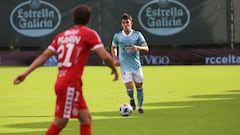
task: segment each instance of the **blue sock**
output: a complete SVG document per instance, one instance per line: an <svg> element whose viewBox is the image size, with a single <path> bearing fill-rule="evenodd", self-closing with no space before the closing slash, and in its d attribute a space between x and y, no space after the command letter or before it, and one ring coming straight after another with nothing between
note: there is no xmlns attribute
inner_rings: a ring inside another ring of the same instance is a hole
<svg viewBox="0 0 240 135"><path fill-rule="evenodd" d="M127 89L126 91L128 95L130 98L130 99L134 99L134 98L133 94L134 96L133 89Z"/></svg>
<svg viewBox="0 0 240 135"><path fill-rule="evenodd" d="M144 97L143 88L137 88L137 92L138 106L140 108L142 108L143 102Z"/></svg>

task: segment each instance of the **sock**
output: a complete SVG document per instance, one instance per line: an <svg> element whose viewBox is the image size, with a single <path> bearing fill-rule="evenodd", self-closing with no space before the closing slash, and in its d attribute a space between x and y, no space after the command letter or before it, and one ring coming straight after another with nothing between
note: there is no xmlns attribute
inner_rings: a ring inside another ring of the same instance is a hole
<svg viewBox="0 0 240 135"><path fill-rule="evenodd" d="M60 133L61 129L56 126L55 124L51 124L45 134L46 135L58 135Z"/></svg>
<svg viewBox="0 0 240 135"><path fill-rule="evenodd" d="M143 102L144 97L143 88L137 88L137 92L138 106L140 108L142 108Z"/></svg>
<svg viewBox="0 0 240 135"><path fill-rule="evenodd" d="M91 126L90 124L81 124L80 127L80 135L92 135Z"/></svg>
<svg viewBox="0 0 240 135"><path fill-rule="evenodd" d="M133 94L133 89L127 89L126 91L128 95L130 98L130 99L134 99Z"/></svg>

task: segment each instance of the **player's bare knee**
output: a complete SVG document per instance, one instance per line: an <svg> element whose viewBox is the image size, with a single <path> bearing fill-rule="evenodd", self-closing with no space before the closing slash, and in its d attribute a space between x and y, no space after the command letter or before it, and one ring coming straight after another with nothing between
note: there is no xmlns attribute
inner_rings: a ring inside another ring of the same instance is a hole
<svg viewBox="0 0 240 135"><path fill-rule="evenodd" d="M81 124L91 124L92 120L90 112L87 110L83 110L79 111L79 120Z"/></svg>
<svg viewBox="0 0 240 135"><path fill-rule="evenodd" d="M125 83L126 88L129 89L133 89L133 82L127 82L129 83Z"/></svg>
<svg viewBox="0 0 240 135"><path fill-rule="evenodd" d="M68 123L68 119L62 119L64 118L60 119L56 119L54 120L54 124L58 127L62 129L65 128L66 124Z"/></svg>
<svg viewBox="0 0 240 135"><path fill-rule="evenodd" d="M83 124L91 124L92 122L91 116L88 117L80 118L79 119L80 123Z"/></svg>

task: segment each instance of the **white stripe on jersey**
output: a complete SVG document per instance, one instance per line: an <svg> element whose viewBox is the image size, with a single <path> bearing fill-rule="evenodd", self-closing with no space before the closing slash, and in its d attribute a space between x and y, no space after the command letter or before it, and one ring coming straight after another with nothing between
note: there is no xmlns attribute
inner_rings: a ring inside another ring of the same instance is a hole
<svg viewBox="0 0 240 135"><path fill-rule="evenodd" d="M92 51L96 50L98 48L104 47L103 44L97 44L99 45L95 45L91 50Z"/></svg>
<svg viewBox="0 0 240 135"><path fill-rule="evenodd" d="M48 46L48 49L53 50L51 51L56 52L56 49L54 47L50 46Z"/></svg>

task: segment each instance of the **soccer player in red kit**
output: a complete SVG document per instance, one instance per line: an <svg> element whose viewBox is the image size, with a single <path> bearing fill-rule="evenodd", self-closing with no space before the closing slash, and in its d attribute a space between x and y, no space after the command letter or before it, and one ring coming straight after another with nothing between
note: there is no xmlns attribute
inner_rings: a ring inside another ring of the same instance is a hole
<svg viewBox="0 0 240 135"><path fill-rule="evenodd" d="M51 56L56 55L58 60L58 74L55 85L55 91L57 98L56 103L55 116L54 120L44 135L58 135L65 126L70 118L78 118L80 122L80 135L92 135L91 126L91 115L89 111L82 92L82 79L81 79L85 64L86 64L87 58L91 50L94 50L101 58L105 63L105 64L111 68L111 72L114 76L114 81L118 80L118 73L114 64L111 56L105 49L98 34L93 30L86 26L90 23L91 15L91 8L85 5L76 6L72 11L73 18L75 26L57 35L53 41L43 53L38 57L34 61L27 69L26 71L16 77L14 81L14 85L21 83L32 71L39 67L47 61Z"/></svg>

